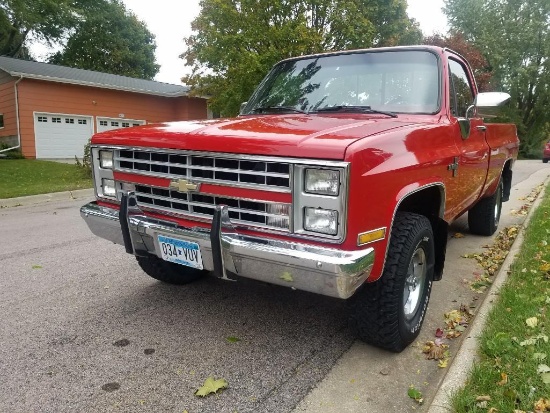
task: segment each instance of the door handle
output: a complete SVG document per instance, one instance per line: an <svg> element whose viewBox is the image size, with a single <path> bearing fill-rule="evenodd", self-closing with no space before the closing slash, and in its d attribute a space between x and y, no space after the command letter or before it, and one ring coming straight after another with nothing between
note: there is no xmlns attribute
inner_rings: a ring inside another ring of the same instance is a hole
<svg viewBox="0 0 550 413"><path fill-rule="evenodd" d="M481 132L483 132L487 130L487 127L482 125L478 125L480 126L476 126L476 129Z"/></svg>

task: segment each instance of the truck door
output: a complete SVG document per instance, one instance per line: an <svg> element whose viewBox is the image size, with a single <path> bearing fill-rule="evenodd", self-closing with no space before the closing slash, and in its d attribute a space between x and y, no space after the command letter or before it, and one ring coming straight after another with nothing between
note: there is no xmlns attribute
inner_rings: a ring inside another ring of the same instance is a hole
<svg viewBox="0 0 550 413"><path fill-rule="evenodd" d="M454 186L457 191L457 210L462 212L470 207L478 198L484 185L487 175L489 160L489 148L486 141L485 129L482 118L474 117L473 110L468 111L474 100L474 88L467 69L463 63L450 57L448 61L450 118L451 122L456 129L454 134L459 152L458 157L455 157L449 168L453 175L452 179L458 180Z"/></svg>

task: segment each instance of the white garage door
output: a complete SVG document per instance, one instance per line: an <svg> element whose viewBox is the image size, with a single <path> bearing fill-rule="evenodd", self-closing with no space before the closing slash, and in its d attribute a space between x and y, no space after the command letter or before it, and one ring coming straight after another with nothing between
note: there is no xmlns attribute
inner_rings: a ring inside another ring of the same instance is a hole
<svg viewBox="0 0 550 413"><path fill-rule="evenodd" d="M93 119L91 116L73 115L69 115L46 113L35 113L34 118L36 157L40 159L73 159L76 155L79 159L83 157L84 147L93 133Z"/></svg>
<svg viewBox="0 0 550 413"><path fill-rule="evenodd" d="M97 117L97 133L115 129L131 127L143 125L146 123L144 120L138 120L115 118L109 118Z"/></svg>

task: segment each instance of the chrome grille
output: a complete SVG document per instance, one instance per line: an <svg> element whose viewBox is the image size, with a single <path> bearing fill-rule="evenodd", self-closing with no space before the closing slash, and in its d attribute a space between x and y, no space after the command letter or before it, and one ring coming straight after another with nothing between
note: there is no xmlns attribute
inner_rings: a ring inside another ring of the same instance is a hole
<svg viewBox="0 0 550 413"><path fill-rule="evenodd" d="M204 182L260 189L283 192L290 192L290 164L283 162L279 162L249 159L239 159L221 155L197 155L186 153L156 152L141 150L128 150L122 149L117 151L115 155L116 169L120 171L144 174L166 178L184 178L199 182Z"/></svg>
<svg viewBox="0 0 550 413"><path fill-rule="evenodd" d="M233 223L258 226L281 230L289 230L290 204L273 203L210 195L190 193L185 194L173 190L138 184L135 188L138 206L170 213L188 215L209 219L213 216L215 205L228 205L229 216Z"/></svg>

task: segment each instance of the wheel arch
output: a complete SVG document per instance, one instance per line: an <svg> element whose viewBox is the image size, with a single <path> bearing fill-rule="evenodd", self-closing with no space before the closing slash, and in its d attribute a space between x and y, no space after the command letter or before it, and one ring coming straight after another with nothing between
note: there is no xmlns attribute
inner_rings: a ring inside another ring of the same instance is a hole
<svg viewBox="0 0 550 413"><path fill-rule="evenodd" d="M443 218L445 209L446 195L446 190L445 185L441 182L433 182L409 191L402 191L393 214L389 233L391 238L392 229L397 212L410 212L425 216L431 223L434 236L434 250L435 254L434 273L434 281L440 280L442 276L444 265L448 233L448 224ZM388 250L386 250L386 262Z"/></svg>
<svg viewBox="0 0 550 413"><path fill-rule="evenodd" d="M494 179L490 185L484 189L484 193L479 200L493 195L497 189L500 180L502 180L503 186L503 202L507 201L509 198L512 182L512 177L513 171L512 171L514 159L513 158L509 158L503 162L501 170L499 175L496 176L500 179Z"/></svg>

